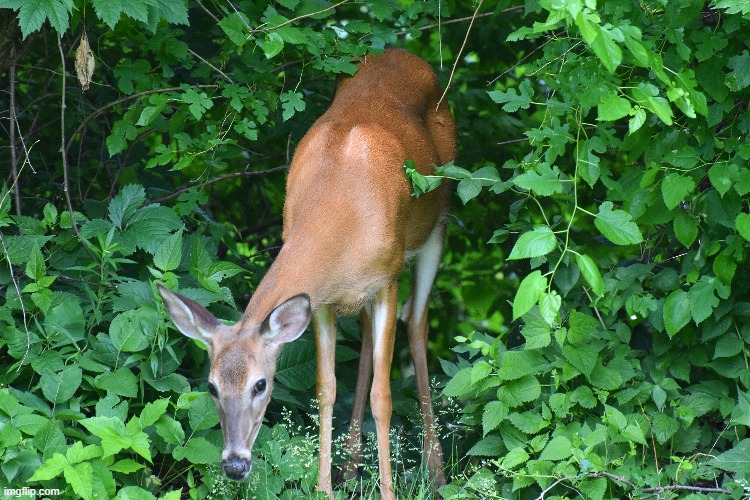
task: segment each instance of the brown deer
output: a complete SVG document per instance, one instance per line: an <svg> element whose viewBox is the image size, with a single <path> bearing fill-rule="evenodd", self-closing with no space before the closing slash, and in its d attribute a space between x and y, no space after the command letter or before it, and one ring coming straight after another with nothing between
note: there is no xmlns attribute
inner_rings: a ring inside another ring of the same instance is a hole
<svg viewBox="0 0 750 500"><path fill-rule="evenodd" d="M416 257L411 295L402 314L408 325L408 335L426 433L423 459L437 487L445 483L441 446L435 431L426 360L428 300L443 248L450 189L447 184L416 200L402 169L406 160L413 160L419 173L431 174L435 167L453 160L455 148L455 124L446 103L439 103L440 89L431 67L420 58L400 49L387 49L383 55L368 55L360 61L357 75L340 79L331 106L302 139L292 159L283 216L283 247L237 324L225 326L201 305L159 286L166 307L177 328L187 336L206 343L211 365L207 387L219 411L224 439L222 467L228 478L243 479L251 469L251 451L271 395L278 356L283 345L300 337L312 318L317 346L317 385L320 419L320 458L318 489L332 496L331 469L332 414L336 393L335 366L336 314L351 314L361 310L363 343L349 441L354 466L361 457L356 450L371 375L370 404L376 427L382 498L394 498L390 459L389 432L392 409L390 378L397 314L397 279L408 258Z"/></svg>

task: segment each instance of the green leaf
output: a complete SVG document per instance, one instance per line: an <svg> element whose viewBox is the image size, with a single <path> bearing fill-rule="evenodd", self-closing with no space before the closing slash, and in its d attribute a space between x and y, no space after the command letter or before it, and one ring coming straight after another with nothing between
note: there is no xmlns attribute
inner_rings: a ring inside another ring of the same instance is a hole
<svg viewBox="0 0 750 500"><path fill-rule="evenodd" d="M737 165L732 163L720 162L715 164L708 170L708 175L712 185L713 185L722 197L731 189L734 183L738 180L739 172Z"/></svg>
<svg viewBox="0 0 750 500"><path fill-rule="evenodd" d="M582 254L576 254L576 262L585 280L591 287L593 292L598 296L603 296L603 279L595 262L589 256Z"/></svg>
<svg viewBox="0 0 750 500"><path fill-rule="evenodd" d="M506 453L501 466L505 469L511 469L525 463L529 460L530 456L523 448L518 447L510 450Z"/></svg>
<svg viewBox="0 0 750 500"><path fill-rule="evenodd" d="M25 0L21 4L18 16L18 22L21 28L22 34L24 39L30 34L41 29L42 25L45 20L49 20L51 26L62 36L69 28L70 15L73 8L73 0Z"/></svg>
<svg viewBox="0 0 750 500"><path fill-rule="evenodd" d="M136 211L145 201L146 194L143 186L131 184L122 187L117 195L110 201L108 209L110 220L119 228L123 228Z"/></svg>
<svg viewBox="0 0 750 500"><path fill-rule="evenodd" d="M663 317L666 330L670 338L680 331L691 319L690 302L687 292L677 289L668 295L664 304Z"/></svg>
<svg viewBox="0 0 750 500"><path fill-rule="evenodd" d="M508 351L504 353L498 374L502 380L506 381L520 379L528 375L532 375L538 372L544 365L544 359L538 351L526 350L524 351Z"/></svg>
<svg viewBox="0 0 750 500"><path fill-rule="evenodd" d="M736 92L750 86L750 53L745 49L741 54L730 58L727 66L733 70L725 77L725 83L731 90Z"/></svg>
<svg viewBox="0 0 750 500"><path fill-rule="evenodd" d="M595 225L604 236L613 243L619 245L637 244L643 241L643 237L637 225L633 222L630 214L622 210L612 210L613 206L612 201L605 201L600 205L599 210L594 221Z"/></svg>
<svg viewBox="0 0 750 500"><path fill-rule="evenodd" d="M73 466L67 465L63 472L66 480L76 494L85 500L90 500L93 496L93 490L92 486L93 480L93 470L91 464L86 462L82 462Z"/></svg>
<svg viewBox="0 0 750 500"><path fill-rule="evenodd" d="M542 316L549 325L554 325L558 323L559 315L559 311L562 304L562 299L558 293L554 290L549 293L543 293L541 298L539 301L539 309Z"/></svg>
<svg viewBox="0 0 750 500"><path fill-rule="evenodd" d="M514 246L508 258L510 260L524 259L529 258L542 256L551 252L557 246L557 238L551 229L547 226L539 226L533 230L522 234Z"/></svg>
<svg viewBox="0 0 750 500"><path fill-rule="evenodd" d="M182 85L184 92L181 97L184 102L189 105L188 108L191 113L196 120L201 120L205 112L213 107L213 102L205 92L199 91L191 87Z"/></svg>
<svg viewBox="0 0 750 500"><path fill-rule="evenodd" d="M588 378L596 365L599 351L601 350L602 346L590 343L575 346L569 345L563 345L562 350L563 357L567 361Z"/></svg>
<svg viewBox="0 0 750 500"><path fill-rule="evenodd" d="M141 429L145 429L147 427L156 423L156 422L166 411L170 401L162 398L146 404L141 412L140 417L139 416Z"/></svg>
<svg viewBox="0 0 750 500"><path fill-rule="evenodd" d="M40 378L40 385L43 393L46 399L53 403L59 403L67 401L72 398L82 381L82 370L77 366L71 365L66 367L58 373L48 371L43 373Z"/></svg>
<svg viewBox="0 0 750 500"><path fill-rule="evenodd" d="M201 393L193 402L188 410L188 418L193 431L212 428L218 424L220 419L214 403L211 397L206 393Z"/></svg>
<svg viewBox="0 0 750 500"><path fill-rule="evenodd" d="M240 13L235 12L219 20L219 26L233 43L239 47L245 46L249 38L249 31L247 22Z"/></svg>
<svg viewBox="0 0 750 500"><path fill-rule="evenodd" d="M673 222L673 229L678 240L688 249L696 239L699 232L697 220L692 216L683 212L678 212Z"/></svg>
<svg viewBox="0 0 750 500"><path fill-rule="evenodd" d="M695 187L695 183L691 178L675 173L673 173L666 176L663 181L661 187L664 202L668 209L673 209L693 191Z"/></svg>
<svg viewBox="0 0 750 500"><path fill-rule="evenodd" d="M508 413L508 408L502 401L491 401L486 404L483 411L482 421L483 433L483 438L485 436L503 422Z"/></svg>
<svg viewBox="0 0 750 500"><path fill-rule="evenodd" d="M746 474L750 473L750 439L746 438L734 445L732 449L724 452L708 462L708 464L728 472L735 474Z"/></svg>
<svg viewBox="0 0 750 500"><path fill-rule="evenodd" d="M182 231L181 229L176 233L169 236L161 243L154 255L154 265L162 271L172 271L178 268L182 258Z"/></svg>
<svg viewBox="0 0 750 500"><path fill-rule="evenodd" d="M555 461L563 460L572 455L572 444L568 438L563 436L558 436L550 440L545 447L540 456L540 460Z"/></svg>
<svg viewBox="0 0 750 500"><path fill-rule="evenodd" d="M178 460L186 459L193 464L215 464L221 460L221 451L214 445L202 437L195 437L189 440L186 446L179 446L174 449L172 453L173 457Z"/></svg>
<svg viewBox="0 0 750 500"><path fill-rule="evenodd" d="M537 303L548 284L547 279L543 276L539 270L535 270L524 278L519 287L513 302L513 320L518 319L526 313Z"/></svg>
<svg viewBox="0 0 750 500"><path fill-rule="evenodd" d="M481 191L481 182L475 179L471 178L467 178L460 181L457 186L457 192L461 200L464 205L469 201L479 195Z"/></svg>
<svg viewBox="0 0 750 500"><path fill-rule="evenodd" d="M710 316L713 311L719 304L719 300L715 295L717 279L715 277L704 275L690 289L688 293L688 297L691 314L696 325L701 323Z"/></svg>
<svg viewBox="0 0 750 500"><path fill-rule="evenodd" d="M297 112L305 111L306 105L303 99L303 94L299 92L288 91L281 94L279 97L282 107L282 117L283 121L289 120Z"/></svg>
<svg viewBox="0 0 750 500"><path fill-rule="evenodd" d="M745 240L750 241L750 214L746 213L741 213L736 216L735 222L735 226L738 232Z"/></svg>
<svg viewBox="0 0 750 500"><path fill-rule="evenodd" d="M29 481L46 481L51 479L60 475L68 464L68 460L65 456L59 453L55 453L51 457L44 462L34 473L29 479Z"/></svg>
<svg viewBox="0 0 750 500"><path fill-rule="evenodd" d="M534 170L529 170L511 180L520 188L529 190L541 196L550 196L556 193L561 193L563 189L562 184L559 178L560 172L557 167L551 168L545 165L540 165Z"/></svg>
<svg viewBox="0 0 750 500"><path fill-rule="evenodd" d="M266 37L262 44L262 48L267 59L271 59L280 53L283 49L285 44L284 40L280 34L276 32L270 32Z"/></svg>
<svg viewBox="0 0 750 500"><path fill-rule="evenodd" d="M141 351L150 346L154 333L154 325L150 325L146 326L140 315L141 310L131 310L120 314L115 317L110 324L109 331L109 336L115 349L124 352L136 352Z"/></svg>
<svg viewBox="0 0 750 500"><path fill-rule="evenodd" d="M519 109L528 109L532 102L533 90L528 80L523 80L519 87L519 93L514 88L510 88L506 93L499 90L489 91L488 93L491 99L496 103L503 104L502 109L507 112L515 112Z"/></svg>
<svg viewBox="0 0 750 500"><path fill-rule="evenodd" d="M597 108L598 120L603 121L614 121L629 115L632 111L632 107L629 100L619 96L617 92L613 91L603 95Z"/></svg>
<svg viewBox="0 0 750 500"><path fill-rule="evenodd" d="M628 133L632 134L641 128L646 121L647 115L644 109L640 107L636 107L632 113L632 117L629 121L629 129Z"/></svg>

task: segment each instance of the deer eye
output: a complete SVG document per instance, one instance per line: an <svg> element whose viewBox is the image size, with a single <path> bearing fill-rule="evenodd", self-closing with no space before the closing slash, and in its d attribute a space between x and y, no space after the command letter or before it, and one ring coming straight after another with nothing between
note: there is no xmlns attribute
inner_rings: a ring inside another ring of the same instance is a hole
<svg viewBox="0 0 750 500"><path fill-rule="evenodd" d="M262 393L266 390L267 384L265 379L261 379L255 384L254 391L254 395L258 395Z"/></svg>
<svg viewBox="0 0 750 500"><path fill-rule="evenodd" d="M218 392L216 386L210 381L208 381L208 390L209 394L213 397L218 397Z"/></svg>

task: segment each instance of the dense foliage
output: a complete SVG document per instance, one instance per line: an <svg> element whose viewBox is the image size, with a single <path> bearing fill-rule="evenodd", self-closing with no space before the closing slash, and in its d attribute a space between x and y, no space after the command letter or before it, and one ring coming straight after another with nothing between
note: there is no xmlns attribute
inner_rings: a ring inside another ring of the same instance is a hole
<svg viewBox="0 0 750 500"><path fill-rule="evenodd" d="M449 2L286 0L276 2L153 0L0 0L0 56L3 180L0 203L0 485L55 489L84 498L311 497L316 479L314 344L307 335L284 349L267 423L256 444L253 474L245 483L228 482L217 469L222 441L216 411L206 389L207 360L203 347L176 334L153 285L157 280L211 308L219 317L235 321L278 248L285 165L297 141L330 100L335 74L354 72L352 58L395 43L434 63L459 125L459 157L431 178L410 174L418 195L446 177L456 180L457 192L444 260L433 295L432 350L439 417L451 482L440 491L444 498L669 497L739 498L750 492L750 302L748 296L750 113L750 10L742 0L529 0L525 4ZM405 345L400 338L394 367L394 459L400 498L428 496L431 485L419 468L419 418ZM342 319L337 357L341 374L355 370L359 335L355 321ZM376 465L370 460L361 480L337 485L336 495L376 495ZM346 427L355 380L341 376L334 424L339 435Z"/></svg>

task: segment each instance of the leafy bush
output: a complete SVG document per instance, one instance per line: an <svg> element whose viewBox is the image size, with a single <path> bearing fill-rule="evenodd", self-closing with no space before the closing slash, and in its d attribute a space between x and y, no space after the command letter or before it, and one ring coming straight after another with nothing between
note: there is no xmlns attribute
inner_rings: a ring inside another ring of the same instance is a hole
<svg viewBox="0 0 750 500"><path fill-rule="evenodd" d="M458 158L432 179L410 174L419 193L447 177L457 180L458 200L433 298L431 351L441 364L431 369L445 400L437 405L452 482L440 491L444 498L708 496L738 498L750 491L750 388L747 280L750 217L747 213L750 61L745 41L750 13L741 1L530 0L523 6L446 1L338 3L321 1L237 2L0 0L0 71L10 82L0 104L11 154L11 170L1 194L0 337L0 483L13 487L50 487L82 498L135 497L310 497L315 482L314 343L304 338L284 348L276 389L256 450L254 480L229 483L218 469L221 441L217 412L205 391L206 357L201 346L174 333L152 285L158 280L211 308L220 317L234 321L280 243L283 174L292 147L328 103L335 74L353 72L352 57L397 43L433 62L452 103L460 134ZM419 417L410 377L394 380L394 435L400 496L423 498L431 488L419 469ZM336 360L341 374L356 367L358 328L344 318ZM338 485L337 496L376 496L375 461L367 461L362 481ZM337 436L345 432L354 380L342 376L336 413ZM408 348L400 337L394 369L408 375Z"/></svg>

